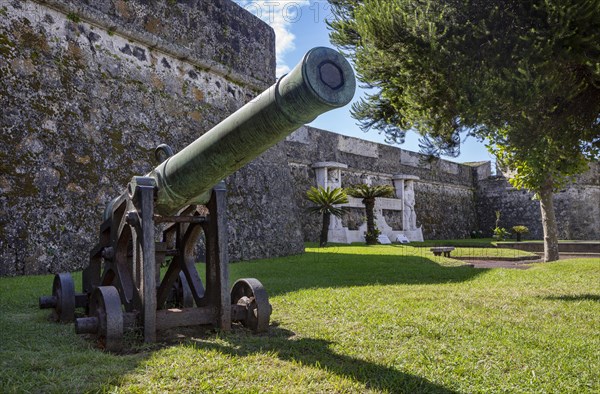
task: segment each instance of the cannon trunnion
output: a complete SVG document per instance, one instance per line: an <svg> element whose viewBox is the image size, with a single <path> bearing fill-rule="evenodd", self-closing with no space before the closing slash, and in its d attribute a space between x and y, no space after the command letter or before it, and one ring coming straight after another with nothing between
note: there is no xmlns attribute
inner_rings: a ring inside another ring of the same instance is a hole
<svg viewBox="0 0 600 394"><path fill-rule="evenodd" d="M272 309L265 289L256 278L238 279L229 291L228 256L225 178L283 139L293 131L326 111L346 105L354 95L355 81L351 67L340 54L328 48L313 48L295 68L271 87L175 155L168 146L161 145L156 151L168 157L146 176L133 177L124 193L109 203L106 207L97 245L90 251L90 261L82 276L82 292L76 292L72 276L67 273L56 274L50 296L39 297L40 308L50 308L55 319L61 322L75 322L76 333L94 335L103 348L109 351L121 351L124 331L130 329L142 330L144 342L155 342L157 331L176 327L209 324L228 331L233 322L239 322L256 332L267 331ZM196 268L198 243L204 243L205 284ZM81 308L83 317L76 318L76 308ZM161 267L167 268L161 275Z"/></svg>

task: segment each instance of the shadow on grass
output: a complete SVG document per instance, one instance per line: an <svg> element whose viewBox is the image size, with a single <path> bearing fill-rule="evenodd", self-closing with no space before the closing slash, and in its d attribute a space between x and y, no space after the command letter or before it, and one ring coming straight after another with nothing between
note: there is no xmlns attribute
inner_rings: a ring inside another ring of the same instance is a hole
<svg viewBox="0 0 600 394"><path fill-rule="evenodd" d="M336 353L330 349L331 342L325 340L310 338L294 339L295 334L291 331L277 327L271 327L269 335L262 336L250 341L242 334L249 331L242 329L236 329L224 338L228 345L201 341L193 342L195 347L203 349L209 349L235 357L246 357L258 353L267 353L276 354L279 360L300 363L305 366L321 369L363 384L368 388L393 393L444 393L448 394L456 392L421 377L405 373L390 367Z"/></svg>
<svg viewBox="0 0 600 394"><path fill-rule="evenodd" d="M0 383L1 391L68 392L96 391L112 383L118 385L123 376L133 371L154 352L153 348L143 349L138 353L117 356L92 349L93 344L74 334L72 324L62 325L48 322L46 318L48 312L37 309L37 297L48 293L52 283L51 276L4 278L0 283L0 361ZM410 255L329 253L309 252L303 255L271 260L230 265L231 278L255 277L261 280L271 296L282 295L302 289L395 284L425 285L468 281L485 271L463 266L443 266L445 260ZM283 360L296 360L306 365L325 370L353 379L373 388L393 392L452 392L422 378L401 372L396 369L333 352L329 342L312 338L294 339L291 332L272 326L273 333L264 337L250 338L238 330L224 337L238 348L233 349L209 342L201 342L195 346L213 347L222 352L244 356L260 351L273 351ZM77 282L80 276L75 274Z"/></svg>
<svg viewBox="0 0 600 394"><path fill-rule="evenodd" d="M293 256L273 262L265 261L230 265L230 277L233 281L238 278L255 277L262 282L270 296L274 296L309 288L334 288L356 286L403 284L420 285L455 283L467 281L485 273L487 269L474 269L467 265L451 266L441 265L445 260L441 258L406 255L366 255L356 254L308 252L302 255Z"/></svg>
<svg viewBox="0 0 600 394"><path fill-rule="evenodd" d="M593 301L600 302L600 295L596 294L582 294L578 295L571 295L553 296L541 297L546 300L559 301Z"/></svg>

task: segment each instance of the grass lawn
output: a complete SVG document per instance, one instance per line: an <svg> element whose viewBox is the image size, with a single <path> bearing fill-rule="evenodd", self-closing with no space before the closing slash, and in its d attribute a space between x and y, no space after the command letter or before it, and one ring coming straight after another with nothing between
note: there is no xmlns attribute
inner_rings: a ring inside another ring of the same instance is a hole
<svg viewBox="0 0 600 394"><path fill-rule="evenodd" d="M463 246L456 246L455 250L451 251L451 257L457 259L464 257L479 258L492 260L495 258L512 258L529 257L532 259L538 259L539 257L534 253L516 249L502 248L479 247ZM409 248L406 253L411 253L423 257L429 257L433 254L429 251L430 247L413 247Z"/></svg>
<svg viewBox="0 0 600 394"><path fill-rule="evenodd" d="M416 247L428 247L440 246L471 247L484 248L486 247L491 248L495 248L498 241L492 238L472 238L468 239L463 239L441 240L426 240L423 242L413 242L408 245Z"/></svg>
<svg viewBox="0 0 600 394"><path fill-rule="evenodd" d="M533 259L539 259L539 256L534 253L524 251L516 249L500 248L485 248L463 247L456 247L456 249L451 252L451 257L459 259L462 257L481 257L482 259L507 258L531 257Z"/></svg>
<svg viewBox="0 0 600 394"><path fill-rule="evenodd" d="M357 246L308 247L304 255L231 265L231 278L258 277L265 285L274 309L269 334L255 335L237 326L230 332L204 331L200 329L181 330L184 337L177 343L148 346L136 345L124 355L107 354L95 349L90 342L74 333L73 326L47 322L47 311L37 309L37 297L51 292L52 276L0 278L0 392L176 392L299 393L303 392L480 393L600 393L600 261L596 259L576 259L535 265L527 270L467 268L456 260L436 257L409 246L382 245L373 247Z"/></svg>

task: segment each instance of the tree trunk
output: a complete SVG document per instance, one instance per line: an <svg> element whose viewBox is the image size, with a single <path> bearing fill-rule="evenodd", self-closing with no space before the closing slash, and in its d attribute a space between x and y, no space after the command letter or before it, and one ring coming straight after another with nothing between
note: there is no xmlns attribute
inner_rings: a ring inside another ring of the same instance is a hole
<svg viewBox="0 0 600 394"><path fill-rule="evenodd" d="M328 231L330 223L330 219L331 215L330 213L324 213L323 216L323 221L321 233L320 238L320 246L323 247L327 245L328 239Z"/></svg>
<svg viewBox="0 0 600 394"><path fill-rule="evenodd" d="M377 237L375 234L374 208L375 203L374 199L364 199L363 202L365 206L366 213L367 225L366 243L369 245L373 245L377 244Z"/></svg>
<svg viewBox="0 0 600 394"><path fill-rule="evenodd" d="M558 237L558 232L553 202L553 182L551 177L548 177L544 185L539 192L541 213L544 236L544 261L547 262L559 260Z"/></svg>

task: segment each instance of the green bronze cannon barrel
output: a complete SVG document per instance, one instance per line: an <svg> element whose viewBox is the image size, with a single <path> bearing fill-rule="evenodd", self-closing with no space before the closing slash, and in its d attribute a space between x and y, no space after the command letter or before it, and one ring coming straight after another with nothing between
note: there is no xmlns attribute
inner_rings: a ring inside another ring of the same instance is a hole
<svg viewBox="0 0 600 394"><path fill-rule="evenodd" d="M351 66L339 53L329 48L317 47L306 53L302 60L292 71L254 99L182 150L162 163L148 175L156 179L158 188L155 207L157 213L169 215L188 205L206 203L213 186L243 166L280 141L303 124L311 122L322 113L345 105L351 101L355 90L355 79Z"/></svg>

